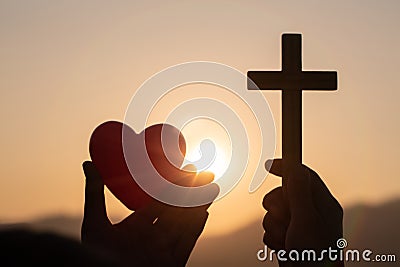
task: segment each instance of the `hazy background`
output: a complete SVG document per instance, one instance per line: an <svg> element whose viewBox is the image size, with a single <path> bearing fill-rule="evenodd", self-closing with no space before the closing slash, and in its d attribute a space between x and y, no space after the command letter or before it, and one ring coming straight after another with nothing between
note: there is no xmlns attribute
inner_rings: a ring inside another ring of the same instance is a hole
<svg viewBox="0 0 400 267"><path fill-rule="evenodd" d="M333 193L345 207L358 207L362 214L368 210L365 205L383 207L400 197L397 150L400 143L399 103L400 95L398 73L400 54L399 17L400 3L396 1L159 1L49 1L0 1L0 118L2 122L0 144L0 223L10 223L36 221L56 214L79 219L83 209L83 193L84 179L80 165L88 157L88 140L93 129L102 122L110 119L122 120L129 101L137 88L150 76L171 65L194 60L215 61L229 65L245 73L248 69L280 69L280 40L282 32L301 32L303 36L303 69L337 70L339 74L339 90L335 92L304 92L303 130L304 162L319 172ZM229 243L235 242L236 233L259 227L264 213L260 203L264 194L280 183L279 179L271 176L256 193L249 195L247 190L251 177L246 176L230 195L214 204L210 211L211 215L199 248L209 239L229 237ZM278 141L276 155L280 157L280 94L276 92L265 92L276 121ZM358 216L348 224L347 236L367 234L371 220L364 216ZM392 248L398 247L399 236L394 224L386 225L392 214L381 214L375 228L384 230L397 241ZM127 210L107 192L107 202L110 215L115 222L127 214ZM249 252L243 248L261 247L261 228L253 231L252 245L237 245L244 250L229 254L238 258L249 257ZM193 259L205 256L196 250ZM214 249L221 252L225 249L220 244ZM399 204L389 211L400 211ZM217 89L212 97L218 97L221 93ZM206 94L214 92L205 90L198 94ZM370 245L377 244L378 235ZM56 220L48 225L60 225Z"/></svg>

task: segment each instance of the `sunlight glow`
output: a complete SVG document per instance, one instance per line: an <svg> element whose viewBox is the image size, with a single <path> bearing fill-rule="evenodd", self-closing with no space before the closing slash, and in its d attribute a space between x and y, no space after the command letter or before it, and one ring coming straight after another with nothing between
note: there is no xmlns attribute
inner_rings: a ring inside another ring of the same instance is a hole
<svg viewBox="0 0 400 267"><path fill-rule="evenodd" d="M208 171L213 172L215 176L214 181L218 179L223 176L229 165L230 160L228 155L224 152L224 150L217 146L216 147L216 155L215 159L210 166L209 166L203 171ZM200 159L201 155L200 148L198 147L194 149L187 154L186 158L191 161L196 161Z"/></svg>

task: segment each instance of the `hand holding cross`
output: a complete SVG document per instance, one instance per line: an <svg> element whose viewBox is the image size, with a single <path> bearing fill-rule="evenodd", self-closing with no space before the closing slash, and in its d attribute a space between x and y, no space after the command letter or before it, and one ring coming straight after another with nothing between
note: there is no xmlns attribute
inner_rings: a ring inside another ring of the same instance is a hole
<svg viewBox="0 0 400 267"><path fill-rule="evenodd" d="M263 240L266 245L276 251L286 250L307 251L312 249L318 253L329 247L334 247L343 235L342 221L343 217L343 211L339 203L334 197L316 172L306 166L302 165L302 90L337 90L337 72L302 71L301 42L301 34L282 34L282 71L248 71L248 85L249 89L271 90L275 89L282 90L282 160L267 161L268 171L282 178L282 187L278 187L266 194L263 200L263 205L267 212L263 220L263 227L265 231ZM331 260L324 257L322 261L293 260L282 260L278 258L280 266L331 266L344 267L342 259Z"/></svg>

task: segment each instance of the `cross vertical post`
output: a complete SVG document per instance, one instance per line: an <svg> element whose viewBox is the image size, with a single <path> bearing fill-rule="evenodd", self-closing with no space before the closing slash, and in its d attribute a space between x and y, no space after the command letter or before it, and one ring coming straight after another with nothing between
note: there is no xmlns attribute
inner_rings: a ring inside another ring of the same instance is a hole
<svg viewBox="0 0 400 267"><path fill-rule="evenodd" d="M302 163L302 90L282 90L282 157L289 166ZM282 44L282 69L283 75L294 75L302 71L301 39L301 35L283 35Z"/></svg>

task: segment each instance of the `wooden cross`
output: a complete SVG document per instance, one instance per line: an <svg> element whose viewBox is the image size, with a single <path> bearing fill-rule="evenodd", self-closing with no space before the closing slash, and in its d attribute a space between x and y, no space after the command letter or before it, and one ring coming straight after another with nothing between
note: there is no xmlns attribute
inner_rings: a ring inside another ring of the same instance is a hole
<svg viewBox="0 0 400 267"><path fill-rule="evenodd" d="M284 169L298 164L302 164L302 90L337 90L337 72L331 71L302 71L302 57L301 34L282 34L282 71L248 71L247 76L252 81L248 81L248 90L282 90L282 156L284 164Z"/></svg>

